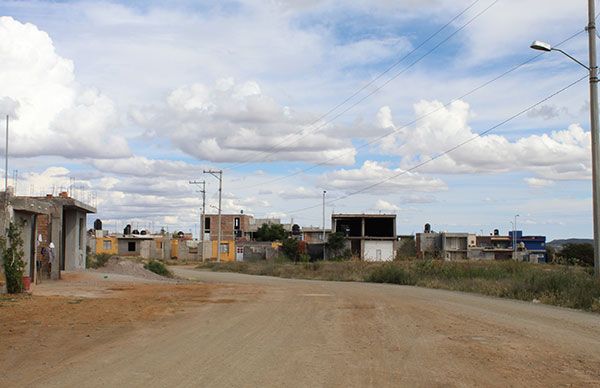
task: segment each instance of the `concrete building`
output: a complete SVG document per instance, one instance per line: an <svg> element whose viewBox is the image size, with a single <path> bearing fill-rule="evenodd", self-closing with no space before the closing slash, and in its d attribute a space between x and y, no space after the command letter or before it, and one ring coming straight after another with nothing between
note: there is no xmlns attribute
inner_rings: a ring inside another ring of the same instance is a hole
<svg viewBox="0 0 600 388"><path fill-rule="evenodd" d="M524 252L518 258L524 261L539 263L543 263L547 262L546 243L546 236L523 236L523 231L515 231L513 240L513 232L509 231L509 236L516 244L516 252Z"/></svg>
<svg viewBox="0 0 600 388"><path fill-rule="evenodd" d="M349 247L353 255L357 256L366 261L390 261L394 259L395 255L397 241L396 230L396 214L332 214L332 231L341 233L345 235L349 243Z"/></svg>
<svg viewBox="0 0 600 388"><path fill-rule="evenodd" d="M314 227L311 226L307 227L301 227L301 240L307 243L320 243L327 242L328 237L331 232L331 229L325 229L325 238L323 241L323 229L319 227Z"/></svg>
<svg viewBox="0 0 600 388"><path fill-rule="evenodd" d="M14 196L9 189L8 193L0 192L0 230L5 231L11 221L21 225L26 269L25 274L35 283L38 274L37 267L41 277L50 277L54 279L59 279L61 270L77 270L86 268L87 214L96 212L95 208L69 197L66 192L61 192L58 197L50 195L43 197L36 197ZM51 242L54 247L52 250L55 261L54 265L49 266L49 254L42 255L42 250L49 252Z"/></svg>
<svg viewBox="0 0 600 388"><path fill-rule="evenodd" d="M416 238L416 250L417 258L422 259L431 258L449 260L464 260L468 259L468 250L476 245L476 235L467 233L429 232L425 233L417 233Z"/></svg>

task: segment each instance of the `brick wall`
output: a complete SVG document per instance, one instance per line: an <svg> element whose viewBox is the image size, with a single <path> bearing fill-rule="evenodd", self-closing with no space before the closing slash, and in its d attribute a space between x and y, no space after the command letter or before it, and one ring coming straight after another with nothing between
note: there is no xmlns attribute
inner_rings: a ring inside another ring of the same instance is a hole
<svg viewBox="0 0 600 388"><path fill-rule="evenodd" d="M36 231L35 236L36 242L39 235L42 234L42 242L37 245L37 252L36 250L37 259L41 261L43 258L41 253L42 247L48 247L50 242L49 215L38 215L36 219Z"/></svg>
<svg viewBox="0 0 600 388"><path fill-rule="evenodd" d="M247 215L243 214L236 214L232 215L221 215L221 240L234 240L234 222L235 218L240 218L240 229L242 233L248 231L251 217ZM210 239L215 242L218 238L218 215L206 215L205 217L210 220Z"/></svg>

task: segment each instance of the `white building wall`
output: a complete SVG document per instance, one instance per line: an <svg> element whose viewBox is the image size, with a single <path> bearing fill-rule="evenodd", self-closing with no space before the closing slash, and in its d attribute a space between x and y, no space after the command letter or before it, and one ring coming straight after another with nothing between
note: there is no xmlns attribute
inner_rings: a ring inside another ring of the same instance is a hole
<svg viewBox="0 0 600 388"><path fill-rule="evenodd" d="M364 240L364 261L392 261L394 258L394 245L393 241L384 241Z"/></svg>

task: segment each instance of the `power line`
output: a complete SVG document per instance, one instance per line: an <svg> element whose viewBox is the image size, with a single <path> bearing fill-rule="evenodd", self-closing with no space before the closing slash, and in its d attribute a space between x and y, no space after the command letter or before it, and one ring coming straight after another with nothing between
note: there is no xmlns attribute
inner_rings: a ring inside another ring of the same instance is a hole
<svg viewBox="0 0 600 388"><path fill-rule="evenodd" d="M571 83L532 105L522 110L499 123L485 130L441 153L396 174L394 174L386 178L343 196L331 200L326 204L332 204L336 202L364 192L405 174L415 170L438 159L443 156L449 154L467 144L509 122L521 116L531 110L570 88L582 81L588 78L588 74ZM290 214L301 212L323 206L320 204L311 206L286 212Z"/></svg>
<svg viewBox="0 0 600 388"><path fill-rule="evenodd" d="M507 70L495 77L487 81L462 95L451 100L445 104L425 114L418 117L413 120L382 135L368 142L354 148L353 151L356 151L379 142L385 138L391 136L399 131L407 128L416 123L449 106L453 103L466 97L488 86L494 82L512 73L518 69L532 62L544 53L533 56ZM350 153L345 152L303 169L294 172L287 175L275 178L249 186L239 187L240 188L248 189L273 183L287 179L315 169L341 157ZM575 33L569 37L554 46L558 47L571 40L584 32L584 29Z"/></svg>
<svg viewBox="0 0 600 388"><path fill-rule="evenodd" d="M311 131L290 142L287 146L293 144L318 131L361 103L376 93L436 50L465 28L499 2L501 0L495 0L489 5L470 19L460 27L429 50L423 55L370 92L332 118L326 121ZM350 96L313 122L308 126L310 127L316 124L323 118L332 113L373 84L382 77L389 72L405 59L416 51L446 28L458 18L478 3L481 0L476 0L428 38L418 46L379 75ZM244 161L225 168L225 170L230 170L247 165L256 161L266 159L260 155L269 156L280 152L283 150L280 146L287 142L291 137L302 134L301 130L287 136L282 140L265 151L261 152L257 157L251 157Z"/></svg>

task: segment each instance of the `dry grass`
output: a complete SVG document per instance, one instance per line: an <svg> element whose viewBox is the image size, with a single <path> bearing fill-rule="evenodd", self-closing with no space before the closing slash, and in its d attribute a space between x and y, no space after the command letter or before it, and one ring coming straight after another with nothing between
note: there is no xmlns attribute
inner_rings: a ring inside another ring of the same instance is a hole
<svg viewBox="0 0 600 388"><path fill-rule="evenodd" d="M399 261L388 263L369 263L354 260L342 262L333 262L297 263L266 261L253 263L241 262L215 263L204 263L199 266L217 271L223 271L291 278L343 281L361 281L410 285L477 293L492 296L544 303L596 312L600 312L600 281L594 278L589 268L553 265L541 265L509 261L495 262L472 261L456 262L432 261Z"/></svg>

